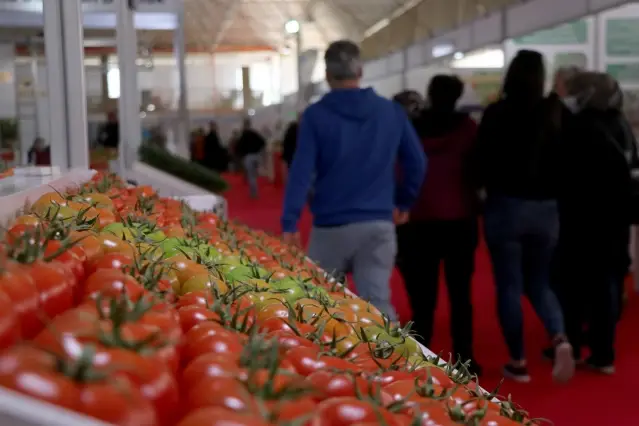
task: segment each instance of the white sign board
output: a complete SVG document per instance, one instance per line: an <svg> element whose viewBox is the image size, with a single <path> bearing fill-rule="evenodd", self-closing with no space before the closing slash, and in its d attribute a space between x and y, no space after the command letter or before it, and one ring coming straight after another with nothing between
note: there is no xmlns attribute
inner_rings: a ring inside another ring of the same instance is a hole
<svg viewBox="0 0 639 426"><path fill-rule="evenodd" d="M178 0L130 0L135 6L137 12L172 12L176 10L176 4ZM43 12L43 0L0 0L0 10L8 10L28 12ZM116 8L116 0L82 0L83 12L114 12Z"/></svg>

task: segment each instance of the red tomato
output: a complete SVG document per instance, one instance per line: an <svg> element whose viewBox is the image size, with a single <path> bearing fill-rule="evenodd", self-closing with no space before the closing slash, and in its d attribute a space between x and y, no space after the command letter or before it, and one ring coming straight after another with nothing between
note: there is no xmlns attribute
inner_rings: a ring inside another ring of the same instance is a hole
<svg viewBox="0 0 639 426"><path fill-rule="evenodd" d="M9 298L18 317L21 331L21 336L26 339L31 339L41 330L41 322L38 317L39 303L39 293L30 275L23 271L21 272L16 269L12 271L6 270L0 276L0 290L4 292Z"/></svg>
<svg viewBox="0 0 639 426"><path fill-rule="evenodd" d="M279 424L299 424L303 426L310 423L310 420L304 423L298 423L300 419L308 418L309 414L314 412L317 408L317 403L312 398L302 397L297 399L272 402L268 404L274 417L276 418Z"/></svg>
<svg viewBox="0 0 639 426"><path fill-rule="evenodd" d="M305 347L312 348L319 353L319 348L316 344L309 340L304 337L284 331L275 331L266 334L265 337L268 339L274 339L278 344L283 352L296 347Z"/></svg>
<svg viewBox="0 0 639 426"><path fill-rule="evenodd" d="M223 377L218 377L214 378L205 378L198 382L193 388L188 390L186 397L183 401L184 409L188 412L207 407L220 407L232 412L251 413L258 413L259 409L254 399L246 389L243 384L235 378Z"/></svg>
<svg viewBox="0 0 639 426"><path fill-rule="evenodd" d="M349 426L359 423L370 423L383 424L388 426L395 425L393 414L381 407L376 406L368 402L352 397L339 397L325 400L317 406L316 413L310 424L313 426Z"/></svg>
<svg viewBox="0 0 639 426"><path fill-rule="evenodd" d="M200 356L191 361L182 372L180 380L180 387L184 390L192 389L200 380L210 378L230 377L237 378L243 371L234 360L222 354L209 353Z"/></svg>
<svg viewBox="0 0 639 426"><path fill-rule="evenodd" d="M260 417L256 415L244 414L231 412L222 408L216 407L207 407L190 413L176 426L269 426L269 423L264 420Z"/></svg>
<svg viewBox="0 0 639 426"><path fill-rule="evenodd" d="M211 305L215 300L213 295L211 291L205 290L197 290L199 291L190 292L178 298L177 307L180 308L193 305L202 306L206 307Z"/></svg>
<svg viewBox="0 0 639 426"><path fill-rule="evenodd" d="M369 380L364 377L341 373L336 373L329 371L317 371L307 377L307 380L316 391L315 398L318 401L336 397L357 397L361 396L375 399L379 397L378 404L385 406L392 402L392 398L387 392L383 391L380 383Z"/></svg>
<svg viewBox="0 0 639 426"><path fill-rule="evenodd" d="M182 329L185 333L187 332L200 323L212 321L221 321L220 316L216 313L203 306L195 305L181 307L178 311L179 318Z"/></svg>
<svg viewBox="0 0 639 426"><path fill-rule="evenodd" d="M86 298L94 298L99 295L111 297L117 297L121 295L126 295L131 300L136 301L145 294L145 289L131 276L121 271L113 269L99 269L89 275L86 281L84 290Z"/></svg>
<svg viewBox="0 0 639 426"><path fill-rule="evenodd" d="M116 253L107 253L101 256L100 256L93 260L87 268L87 274L91 274L96 271L100 269L111 269L122 270L124 267L131 266L134 264L133 258L124 254Z"/></svg>
<svg viewBox="0 0 639 426"><path fill-rule="evenodd" d="M328 356L320 356L317 351L312 348L306 347L295 347L286 352L286 359L290 361L297 373L303 376L307 376L316 371L327 369L342 371L359 371L358 367L352 363L346 360L340 358Z"/></svg>
<svg viewBox="0 0 639 426"><path fill-rule="evenodd" d="M182 359L184 366L199 356L209 353L214 353L224 355L231 359L239 359L242 351L244 342L242 337L236 333L224 329L218 324L209 322L205 322L197 325L187 332L184 339L185 343L182 349Z"/></svg>
<svg viewBox="0 0 639 426"><path fill-rule="evenodd" d="M61 368L63 364L50 354L35 348L26 346L17 346L0 354L0 385L10 389L53 404L79 412L111 424L122 426L158 426L156 414L151 403L146 400L132 383L122 376L105 379L88 380L78 377L79 381L62 374Z"/></svg>
<svg viewBox="0 0 639 426"><path fill-rule="evenodd" d="M0 349L8 348L16 343L20 337L20 331L19 317L14 308L12 300L4 291L0 290Z"/></svg>
<svg viewBox="0 0 639 426"><path fill-rule="evenodd" d="M70 270L63 265L56 262L51 262L35 261L34 263L22 266L23 271L27 271L31 277L39 293L40 309L47 318L53 318L59 314L66 311L72 307L74 302L74 296L73 292L76 284L75 278Z"/></svg>

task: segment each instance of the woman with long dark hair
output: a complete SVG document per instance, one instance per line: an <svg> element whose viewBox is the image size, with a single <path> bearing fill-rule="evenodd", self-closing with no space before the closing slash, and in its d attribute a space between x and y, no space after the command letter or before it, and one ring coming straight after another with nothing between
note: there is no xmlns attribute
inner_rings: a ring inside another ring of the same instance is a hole
<svg viewBox="0 0 639 426"><path fill-rule="evenodd" d="M438 75L432 78L427 91L428 107L417 109L417 102L412 102L414 109L407 108L429 161L429 167L418 200L411 211L408 223L398 227L398 255L397 265L403 277L413 311L414 330L423 344L429 346L433 334L435 309L438 298L440 264L443 263L451 310L451 330L454 354L463 362L470 361L469 368L475 374L481 374L481 368L475 361L472 348L473 339L472 324L471 282L474 269L474 259L477 242L477 202L474 188L470 180L469 160L475 141L477 125L467 114L456 111L456 105L464 90L464 84L458 77L451 75ZM397 96L395 100L410 105L411 93L406 93L401 97Z"/></svg>
<svg viewBox="0 0 639 426"><path fill-rule="evenodd" d="M556 190L559 177L561 111L555 102L544 98L545 72L542 55L536 51L520 50L512 61L505 76L501 98L486 109L478 130L477 153L477 177L486 192L484 218L485 236L492 262L497 294L498 316L511 359L504 367L504 376L522 382L530 381L524 351L521 297L526 295L550 336L555 350L553 376L557 381L567 381L573 376L575 364L572 348L565 334L564 321L560 305L550 285L550 270L559 234L559 222Z"/></svg>

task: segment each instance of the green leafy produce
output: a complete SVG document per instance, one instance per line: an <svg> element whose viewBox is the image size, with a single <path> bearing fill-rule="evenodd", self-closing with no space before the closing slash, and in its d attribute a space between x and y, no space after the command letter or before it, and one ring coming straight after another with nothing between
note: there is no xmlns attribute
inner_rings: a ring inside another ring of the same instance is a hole
<svg viewBox="0 0 639 426"><path fill-rule="evenodd" d="M150 166L158 169L199 187L211 192L218 193L224 192L228 187L227 182L217 173L198 164L172 154L166 150L147 144L143 144L140 148L139 153L140 161Z"/></svg>

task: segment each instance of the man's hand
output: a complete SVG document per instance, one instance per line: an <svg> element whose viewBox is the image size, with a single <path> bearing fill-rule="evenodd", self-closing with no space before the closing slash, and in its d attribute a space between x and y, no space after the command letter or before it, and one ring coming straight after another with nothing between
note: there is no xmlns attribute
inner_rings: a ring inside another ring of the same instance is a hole
<svg viewBox="0 0 639 426"><path fill-rule="evenodd" d="M393 213L393 219L395 224L397 225L401 225L406 224L409 220L409 212L404 212L397 209L395 209Z"/></svg>
<svg viewBox="0 0 639 426"><path fill-rule="evenodd" d="M286 243L293 246L300 247L301 245L301 240L299 232L294 232L296 233L283 233L282 238L284 241Z"/></svg>

